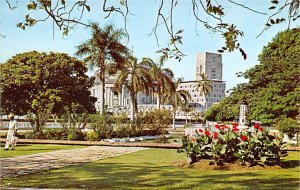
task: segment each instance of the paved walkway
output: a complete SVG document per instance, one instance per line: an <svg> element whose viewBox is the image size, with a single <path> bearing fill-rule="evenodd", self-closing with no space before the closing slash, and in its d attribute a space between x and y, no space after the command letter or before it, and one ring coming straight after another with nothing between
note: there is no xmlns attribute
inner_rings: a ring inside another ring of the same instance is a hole
<svg viewBox="0 0 300 190"><path fill-rule="evenodd" d="M91 146L91 147L75 149L68 150L52 151L54 152L41 153L23 156L19 156L8 158L0 158L0 178L10 177L14 177L28 174L37 173L41 171L60 168L67 166L90 162L95 160L99 160L139 151L146 149L141 147L119 147L97 146Z"/></svg>

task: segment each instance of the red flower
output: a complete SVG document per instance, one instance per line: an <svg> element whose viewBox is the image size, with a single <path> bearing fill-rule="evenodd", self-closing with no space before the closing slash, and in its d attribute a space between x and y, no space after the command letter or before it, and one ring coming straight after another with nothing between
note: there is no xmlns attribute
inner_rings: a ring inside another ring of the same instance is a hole
<svg viewBox="0 0 300 190"><path fill-rule="evenodd" d="M260 127L258 123L255 123L254 126L255 129L258 129Z"/></svg>
<svg viewBox="0 0 300 190"><path fill-rule="evenodd" d="M242 141L247 141L248 139L248 137L243 135L241 137Z"/></svg>
<svg viewBox="0 0 300 190"><path fill-rule="evenodd" d="M234 129L235 128L239 125L235 122L233 124Z"/></svg>
<svg viewBox="0 0 300 190"><path fill-rule="evenodd" d="M220 129L220 127L217 123L215 126L215 128Z"/></svg>
<svg viewBox="0 0 300 190"><path fill-rule="evenodd" d="M259 131L263 131L264 129L261 127L258 128Z"/></svg>
<svg viewBox="0 0 300 190"><path fill-rule="evenodd" d="M190 139L192 140L190 141L195 142L195 139L193 138Z"/></svg>
<svg viewBox="0 0 300 190"><path fill-rule="evenodd" d="M240 130L235 127L233 127L232 131L234 132L238 132Z"/></svg>
<svg viewBox="0 0 300 190"><path fill-rule="evenodd" d="M206 129L205 134L206 136L210 136L211 135L209 131L207 130Z"/></svg>
<svg viewBox="0 0 300 190"><path fill-rule="evenodd" d="M227 129L230 127L225 125L224 128Z"/></svg>
<svg viewBox="0 0 300 190"><path fill-rule="evenodd" d="M215 131L213 137L214 135L214 139L217 139L218 135L217 131L216 133Z"/></svg>
<svg viewBox="0 0 300 190"><path fill-rule="evenodd" d="M198 129L198 132L202 133L204 131L202 129Z"/></svg>

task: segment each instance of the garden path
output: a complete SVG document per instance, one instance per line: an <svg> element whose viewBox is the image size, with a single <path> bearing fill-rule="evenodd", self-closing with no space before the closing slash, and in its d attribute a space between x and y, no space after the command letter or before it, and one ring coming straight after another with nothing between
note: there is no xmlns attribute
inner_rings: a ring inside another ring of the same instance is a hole
<svg viewBox="0 0 300 190"><path fill-rule="evenodd" d="M61 168L67 166L80 164L102 159L119 156L121 155L139 151L143 150L146 148L138 147L120 147L98 146L89 146L91 147L82 148L67 150L62 150L44 153L33 154L29 155L12 157L8 158L0 158L0 178L13 177L35 173L46 170Z"/></svg>

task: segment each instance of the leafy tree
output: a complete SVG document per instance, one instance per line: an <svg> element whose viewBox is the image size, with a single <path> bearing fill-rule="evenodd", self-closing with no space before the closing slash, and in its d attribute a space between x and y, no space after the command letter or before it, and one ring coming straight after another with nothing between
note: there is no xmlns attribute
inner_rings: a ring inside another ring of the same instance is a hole
<svg viewBox="0 0 300 190"><path fill-rule="evenodd" d="M249 112L249 119L254 119L259 120L264 124L270 125L276 123L276 119L282 117L295 119L299 114L299 106L298 95L300 78L299 80L300 66L300 28L295 28L280 33L265 47L259 57L260 64L259 64L243 73L241 75L248 79L250 83L240 84L235 88L230 96L222 100L219 105L213 106L207 115L212 119L217 120L219 119L224 120L231 119L229 114L235 114L237 110L239 102L243 99L247 100L250 109ZM225 117L220 114L224 114L227 113Z"/></svg>
<svg viewBox="0 0 300 190"><path fill-rule="evenodd" d="M268 9L263 11L251 8L246 4L242 4L236 0L231 0L219 2L209 0L189 1L191 5L189 9L178 9L182 4L186 4L187 1L172 0L168 1L161 0L157 2L156 20L151 34L155 36L158 43L158 38L157 31L162 27L169 33L169 47L163 48L159 51L165 57L173 57L180 61L185 54L177 46L182 44L183 30L176 21L175 15L182 14L192 13L195 19L196 25L201 25L211 32L218 34L225 39L223 47L218 50L221 53L225 51L230 52L236 50L240 51L245 60L247 56L245 52L240 46L239 37L243 37L244 33L238 27L235 22L226 20L226 14L231 11L227 7L233 7L236 9L244 9L256 14L267 16L266 23L262 33L274 25L287 22L289 27L292 22L296 22L300 17L299 12L299 0L285 0L287 1L271 0L267 1L270 5ZM128 16L134 17L134 14L130 14L130 0L124 0L109 2L106 0L100 2L99 7L91 7L90 1L82 0L78 0L70 2L63 0L29 0L27 6L28 11L25 16L25 21L17 24L18 27L24 30L28 27L33 26L40 22L51 20L53 21L53 27L56 26L66 35L77 25L90 26L90 24L86 23L85 14L93 8L108 14L105 19L113 15L122 17L124 21L124 27L127 33L127 26ZM10 9L16 9L17 0L5 0ZM38 12L39 17L32 13Z"/></svg>
<svg viewBox="0 0 300 190"><path fill-rule="evenodd" d="M296 132L300 132L299 131L300 128L298 123L296 119L288 118L280 117L282 118L278 118L276 124L276 129L277 129L283 132L284 133L286 133L289 137L293 137Z"/></svg>
<svg viewBox="0 0 300 190"><path fill-rule="evenodd" d="M123 66L122 70L119 71L118 77L115 86L120 90L121 90L123 85L129 90L129 92L131 99L131 112L130 119L133 120L138 110L137 107L137 96L138 92L146 92L146 94L149 94L150 90L152 87L153 82L151 77L149 73L149 64L151 64L152 60L147 58L143 58L141 62L138 62L137 59L133 57L129 57Z"/></svg>
<svg viewBox="0 0 300 190"><path fill-rule="evenodd" d="M63 53L40 53L36 51L33 51L15 55L5 63L1 65L1 85L2 89L1 94L1 110L5 113L13 112L19 115L24 115L28 113L33 113L35 116L35 122L38 127L42 127L48 117L51 113L58 114L62 114L67 109L71 109L72 102L73 103L80 105L81 109L75 111L82 112L94 112L95 110L94 106L95 98L90 96L89 88L93 85L94 78L89 78L85 73L87 69L83 62L80 61Z"/></svg>
<svg viewBox="0 0 300 190"><path fill-rule="evenodd" d="M112 25L105 25L102 30L99 25L93 22L92 27L92 37L77 47L76 55L81 57L85 55L84 61L88 63L90 68L96 67L99 69L98 74L99 78L101 82L102 92L102 97L101 108L100 112L103 113L104 107L104 103L105 95L104 97L105 87L105 74L112 74L116 72L123 64L128 53L128 50L126 46L122 45L121 40L126 34L120 29L114 29Z"/></svg>

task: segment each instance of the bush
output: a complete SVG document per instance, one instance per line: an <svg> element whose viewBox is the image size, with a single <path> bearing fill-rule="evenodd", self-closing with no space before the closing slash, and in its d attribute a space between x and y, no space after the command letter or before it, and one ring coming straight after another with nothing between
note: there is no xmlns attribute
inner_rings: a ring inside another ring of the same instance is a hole
<svg viewBox="0 0 300 190"><path fill-rule="evenodd" d="M231 128L226 126L222 126L216 125L216 128L218 128L218 132L211 132L207 130L198 129L196 132L197 136L193 137L183 137L183 147L189 159L191 164L196 162L202 159L210 159L212 164L222 165L226 162L233 162L239 160L244 166L247 162L251 166L261 163L267 164L269 165L280 164L280 158L287 155L284 144L281 138L268 135L268 131L266 131L261 127L255 124L253 132L247 131L240 132L236 127Z"/></svg>
<svg viewBox="0 0 300 190"><path fill-rule="evenodd" d="M157 132L155 133L158 134L165 134L166 132L167 127L172 123L172 115L170 110L165 110L161 109L163 110L155 110L147 112L138 116L138 119L141 124L142 126L143 124L143 128L149 129Z"/></svg>
<svg viewBox="0 0 300 190"><path fill-rule="evenodd" d="M68 134L67 130L65 129L47 129L43 131L43 133L46 137L47 139L54 140L61 140L65 138L67 138Z"/></svg>
<svg viewBox="0 0 300 190"><path fill-rule="evenodd" d="M87 132L85 140L90 141L98 141L99 140L99 136L97 132L95 131L90 131L88 132Z"/></svg>
<svg viewBox="0 0 300 190"><path fill-rule="evenodd" d="M25 139L35 139L36 137L35 133L32 131L26 131L25 135Z"/></svg>

